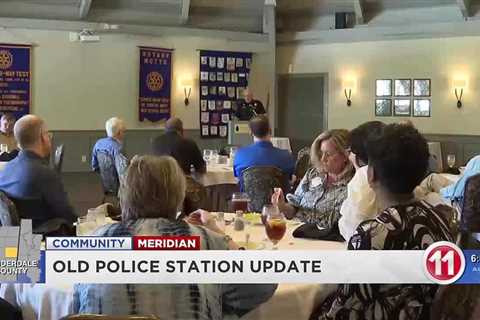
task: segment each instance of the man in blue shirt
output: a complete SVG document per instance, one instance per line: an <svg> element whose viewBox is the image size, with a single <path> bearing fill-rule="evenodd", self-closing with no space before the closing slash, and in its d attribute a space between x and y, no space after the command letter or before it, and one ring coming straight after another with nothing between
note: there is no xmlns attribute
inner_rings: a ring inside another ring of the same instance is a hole
<svg viewBox="0 0 480 320"><path fill-rule="evenodd" d="M295 163L291 154L287 151L274 147L271 141L271 130L268 119L265 115L258 115L248 122L255 143L239 149L235 155L234 164L234 175L239 179L241 190L243 190L243 185L242 172L249 167L254 166L272 166L277 167L283 171L283 173L289 177L293 174Z"/></svg>
<svg viewBox="0 0 480 320"><path fill-rule="evenodd" d="M51 150L51 142L49 133L43 120L37 116L27 115L19 119L14 126L14 134L21 150L16 158L8 162L5 167L0 173L0 188L15 204L21 218L32 219L33 228L35 229L45 223L54 219L61 220L66 223L73 223L77 218L69 201L60 177L55 171L48 166L48 160Z"/></svg>
<svg viewBox="0 0 480 320"><path fill-rule="evenodd" d="M97 157L98 152L102 151L106 153L112 157L112 159L117 159L118 156L124 156L122 152L123 142L126 130L126 126L123 120L115 117L114 117L107 120L105 125L107 134L106 138L99 139L94 146L92 151L92 155L91 166L94 171L99 171L99 165Z"/></svg>

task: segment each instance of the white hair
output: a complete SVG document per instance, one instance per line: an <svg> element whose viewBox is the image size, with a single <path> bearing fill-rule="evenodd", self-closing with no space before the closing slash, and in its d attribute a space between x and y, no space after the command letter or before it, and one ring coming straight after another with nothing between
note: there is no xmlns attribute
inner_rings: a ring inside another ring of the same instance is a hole
<svg viewBox="0 0 480 320"><path fill-rule="evenodd" d="M109 118L106 122L105 126L107 134L110 137L116 137L121 130L125 128L125 124L123 120L119 118L115 117Z"/></svg>

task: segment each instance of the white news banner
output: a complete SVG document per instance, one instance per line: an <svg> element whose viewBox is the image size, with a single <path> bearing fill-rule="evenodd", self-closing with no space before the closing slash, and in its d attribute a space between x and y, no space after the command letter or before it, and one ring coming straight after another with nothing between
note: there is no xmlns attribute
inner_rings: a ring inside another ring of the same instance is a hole
<svg viewBox="0 0 480 320"><path fill-rule="evenodd" d="M424 270L424 251L334 251L330 250L320 251L173 251L108 251L46 250L46 283L51 284L74 283L404 283L434 283L427 276Z"/></svg>

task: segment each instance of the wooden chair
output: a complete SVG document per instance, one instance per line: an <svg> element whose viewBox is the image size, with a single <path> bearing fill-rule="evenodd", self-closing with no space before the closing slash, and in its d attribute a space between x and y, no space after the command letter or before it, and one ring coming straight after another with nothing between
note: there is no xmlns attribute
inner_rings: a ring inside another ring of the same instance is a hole
<svg viewBox="0 0 480 320"><path fill-rule="evenodd" d="M153 315L145 316L136 315L122 316L105 315L91 314L73 314L61 318L60 320L159 320L161 319Z"/></svg>
<svg viewBox="0 0 480 320"><path fill-rule="evenodd" d="M248 195L250 199L250 206L249 210L256 212L262 212L263 205L271 203L271 198L274 188L282 188L285 193L288 193L290 189L288 182L288 178L279 168L270 166L253 166L246 169L242 172L244 190Z"/></svg>

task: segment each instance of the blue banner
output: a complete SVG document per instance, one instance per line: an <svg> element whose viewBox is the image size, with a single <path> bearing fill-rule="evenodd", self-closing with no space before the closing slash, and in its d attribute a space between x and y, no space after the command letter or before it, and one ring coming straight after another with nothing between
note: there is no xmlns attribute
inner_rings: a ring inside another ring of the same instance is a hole
<svg viewBox="0 0 480 320"><path fill-rule="evenodd" d="M27 45L18 45L0 44L0 113L9 112L14 114L18 120L18 118L30 112L31 98L31 73L30 69L31 63L31 47Z"/></svg>
<svg viewBox="0 0 480 320"><path fill-rule="evenodd" d="M237 101L243 98L243 92L248 85L251 64L252 62L252 53L242 52L208 51L200 50L200 117L201 137L216 137L227 138L228 134L228 123L231 118L232 110L236 109Z"/></svg>
<svg viewBox="0 0 480 320"><path fill-rule="evenodd" d="M155 122L164 119L170 118L171 110L171 83L172 49L167 49L144 47L140 47L140 63L139 86L139 120L143 121L146 119Z"/></svg>

